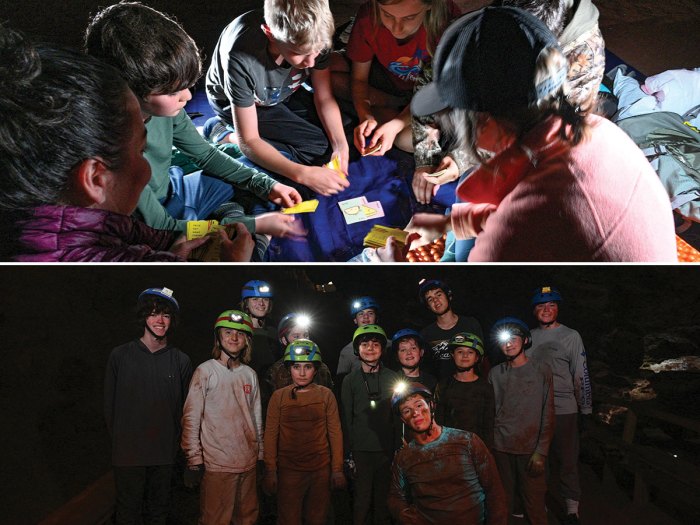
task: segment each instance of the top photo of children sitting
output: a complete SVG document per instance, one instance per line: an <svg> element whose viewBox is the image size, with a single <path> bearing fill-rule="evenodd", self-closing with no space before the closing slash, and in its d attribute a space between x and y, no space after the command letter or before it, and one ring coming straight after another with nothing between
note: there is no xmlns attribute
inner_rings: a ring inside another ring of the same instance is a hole
<svg viewBox="0 0 700 525"><path fill-rule="evenodd" d="M700 250L700 69L676 69L646 77L607 49L597 7L589 0L496 0L476 3L447 0L372 0L351 2L354 15L342 18L329 0L263 0L253 9L212 16L208 29L217 44L208 47L187 34L187 21L140 2L125 1L88 11L76 47L53 42L0 19L0 261L9 262L540 262L699 262Z"/></svg>

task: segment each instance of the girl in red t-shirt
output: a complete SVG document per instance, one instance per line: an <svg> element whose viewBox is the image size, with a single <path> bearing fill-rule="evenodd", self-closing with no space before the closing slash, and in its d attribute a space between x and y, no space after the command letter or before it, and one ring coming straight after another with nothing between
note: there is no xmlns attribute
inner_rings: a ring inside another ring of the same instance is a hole
<svg viewBox="0 0 700 525"><path fill-rule="evenodd" d="M438 40L444 29L459 12L451 0L371 0L361 6L358 11L346 50L346 55L351 64L349 85L353 103L359 119L354 135L354 142L360 153L365 154L377 148L373 155L382 155L394 145L406 151L412 151L411 118L409 105L415 82L425 65L429 64ZM335 71L344 69L342 63ZM346 74L348 69L346 63L344 67Z"/></svg>

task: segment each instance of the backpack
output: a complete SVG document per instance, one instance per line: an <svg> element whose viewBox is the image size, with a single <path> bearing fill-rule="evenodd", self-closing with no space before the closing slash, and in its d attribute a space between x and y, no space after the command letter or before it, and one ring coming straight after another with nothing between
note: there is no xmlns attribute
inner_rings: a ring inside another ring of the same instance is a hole
<svg viewBox="0 0 700 525"><path fill-rule="evenodd" d="M670 198L672 208L691 221L700 222L700 133L686 122L694 117L693 112L700 110L700 106L694 108L683 116L670 112L655 112L631 117L618 121L617 125L626 132L642 150L659 176Z"/></svg>

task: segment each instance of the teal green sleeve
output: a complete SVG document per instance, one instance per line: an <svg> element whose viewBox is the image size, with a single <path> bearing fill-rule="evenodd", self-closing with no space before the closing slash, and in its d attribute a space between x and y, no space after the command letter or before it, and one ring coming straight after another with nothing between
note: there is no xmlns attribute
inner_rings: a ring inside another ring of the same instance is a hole
<svg viewBox="0 0 700 525"><path fill-rule="evenodd" d="M149 226L156 229L186 232L187 220L175 219L171 216L161 204L150 187L146 186L140 195L137 207L143 221ZM255 233L255 217L242 215L239 217L223 219L221 224L227 224L241 222L250 233Z"/></svg>
<svg viewBox="0 0 700 525"><path fill-rule="evenodd" d="M234 218L226 218L221 221L222 224L242 223L250 233L255 234L255 217L251 216L241 216Z"/></svg>
<svg viewBox="0 0 700 525"><path fill-rule="evenodd" d="M200 135L192 121L183 109L173 120L173 144L192 159L195 163L210 175L252 192L260 198L267 199L273 185L277 182L268 175L255 169L246 166L222 152L208 142Z"/></svg>
<svg viewBox="0 0 700 525"><path fill-rule="evenodd" d="M144 188L139 198L137 206L137 210L141 215L142 220L149 226L156 229L186 232L187 220L175 220L165 209L159 201L151 187L147 185Z"/></svg>

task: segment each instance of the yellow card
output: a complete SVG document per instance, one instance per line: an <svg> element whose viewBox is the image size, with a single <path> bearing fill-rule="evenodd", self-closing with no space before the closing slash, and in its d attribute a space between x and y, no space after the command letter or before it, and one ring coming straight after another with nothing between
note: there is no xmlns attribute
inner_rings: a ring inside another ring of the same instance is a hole
<svg viewBox="0 0 700 525"><path fill-rule="evenodd" d="M376 248L385 246L388 237L393 236L398 244L405 245L408 233L403 230L380 225L374 225L373 227L364 239L364 246Z"/></svg>
<svg viewBox="0 0 700 525"><path fill-rule="evenodd" d="M221 237L217 232L213 231L206 235L212 238L205 244L195 249L190 252L189 260L203 262L220 262L221 258L220 254L221 250Z"/></svg>
<svg viewBox="0 0 700 525"><path fill-rule="evenodd" d="M195 221L188 221L186 231L187 240L190 240L202 237L211 232L217 231L221 228L217 220L199 220Z"/></svg>
<svg viewBox="0 0 700 525"><path fill-rule="evenodd" d="M346 174L341 170L339 157L335 156L334 156L330 162L324 165L326 167L335 171L339 173L341 176L346 177Z"/></svg>
<svg viewBox="0 0 700 525"><path fill-rule="evenodd" d="M317 199L311 199L313 200L304 201L290 208L284 208L281 210L283 214L312 213L315 212L318 206L319 202Z"/></svg>

